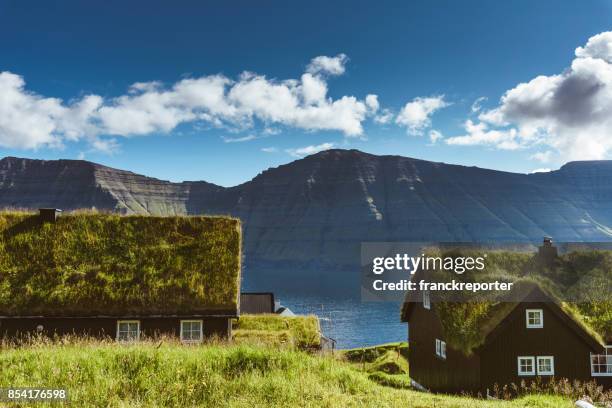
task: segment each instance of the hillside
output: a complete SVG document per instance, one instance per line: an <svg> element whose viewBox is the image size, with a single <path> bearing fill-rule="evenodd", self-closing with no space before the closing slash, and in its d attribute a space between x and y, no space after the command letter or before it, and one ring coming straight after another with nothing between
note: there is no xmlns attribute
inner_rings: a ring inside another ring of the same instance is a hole
<svg viewBox="0 0 612 408"><path fill-rule="evenodd" d="M329 150L262 172L250 181L229 189L204 182L171 183L83 161L64 160L46 161L12 158L0 159L0 207L29 207L51 206L68 209L93 207L125 213L176 214L230 214L242 219L244 227L244 246L247 266L267 270L269 265L285 265L290 269L323 266L334 268L353 266L359 261L359 244L363 241L399 241L403 240L438 241L539 241L543 235L550 235L559 241L610 241L612 237L612 161L571 162L554 172L526 175L432 162L397 156L377 156L353 150Z"/></svg>

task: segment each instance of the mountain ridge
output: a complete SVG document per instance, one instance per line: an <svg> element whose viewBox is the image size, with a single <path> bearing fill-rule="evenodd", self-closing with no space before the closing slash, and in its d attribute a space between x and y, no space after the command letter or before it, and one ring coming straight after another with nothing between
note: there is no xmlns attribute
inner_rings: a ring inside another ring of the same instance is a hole
<svg viewBox="0 0 612 408"><path fill-rule="evenodd" d="M283 264L290 268L308 266L314 269L353 267L359 264L360 243L366 241L474 241L537 242L545 235L550 235L561 241L612 241L612 161L585 161L569 162L557 170L546 173L523 174L429 161L395 155L380 156L353 150L332 149L263 171L245 183L229 188L202 181L171 182L82 160L38 160L10 157L0 159L0 206L25 208L54 207L66 209L93 208L129 214L230 214L243 221L246 266Z"/></svg>

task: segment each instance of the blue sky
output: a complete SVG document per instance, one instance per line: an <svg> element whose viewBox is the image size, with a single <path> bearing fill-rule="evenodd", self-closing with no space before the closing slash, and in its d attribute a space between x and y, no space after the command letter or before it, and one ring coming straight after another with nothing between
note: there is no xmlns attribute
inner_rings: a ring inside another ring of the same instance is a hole
<svg viewBox="0 0 612 408"><path fill-rule="evenodd" d="M377 154L398 154L424 159L521 172L544 168L555 169L568 160L609 158L612 153L612 35L612 1L524 1L270 2L160 2L0 1L0 127L0 154L36 158L82 158L164 179L178 180L205 180L227 186L247 181L263 170L327 147L354 148Z"/></svg>

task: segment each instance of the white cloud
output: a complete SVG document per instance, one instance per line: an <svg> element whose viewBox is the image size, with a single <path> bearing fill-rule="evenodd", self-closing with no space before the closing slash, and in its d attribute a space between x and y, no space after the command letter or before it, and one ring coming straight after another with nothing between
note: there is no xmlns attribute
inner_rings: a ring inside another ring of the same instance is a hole
<svg viewBox="0 0 612 408"><path fill-rule="evenodd" d="M96 108L99 103L99 98L88 96L75 104L67 105L63 104L61 100L56 98L48 98L25 90L25 83L22 77L8 72L0 72L0 146L9 148L28 149L34 149L44 146L58 147L62 145L64 138L74 139L80 137L87 128L87 118L91 110Z"/></svg>
<svg viewBox="0 0 612 408"><path fill-rule="evenodd" d="M260 149L262 150L260 151L267 153L275 153L279 151L278 148L274 147L265 147Z"/></svg>
<svg viewBox="0 0 612 408"><path fill-rule="evenodd" d="M432 145L437 143L437 141L443 138L443 136L441 132L437 130L433 129L429 131L429 136L430 142Z"/></svg>
<svg viewBox="0 0 612 408"><path fill-rule="evenodd" d="M578 47L575 51L575 57L569 68L558 74L546 76L542 75L534 78L528 82L519 84L505 93L496 108L483 112L479 116L480 123L472 125L491 129L481 132L480 137L454 140L468 142L463 144L478 144L489 145L499 148L507 148L509 143L514 146L523 147L532 147L545 146L557 153L557 157L562 160L599 159L610 157L612 150L612 80L612 32L605 32L590 38L584 47ZM488 137L483 137L483 133L490 133Z"/></svg>
<svg viewBox="0 0 612 408"><path fill-rule="evenodd" d="M381 113L375 116L374 118L374 122L383 125L390 123L393 119L394 118L394 114L388 109L382 109Z"/></svg>
<svg viewBox="0 0 612 408"><path fill-rule="evenodd" d="M345 65L348 60L347 56L342 53L334 57L324 56L320 56L313 58L307 67L306 72L313 74L318 74L341 75L345 72Z"/></svg>
<svg viewBox="0 0 612 408"><path fill-rule="evenodd" d="M517 131L514 129L504 129L500 130L494 129L489 129L487 124L483 122L475 123L471 120L468 120L464 123L465 135L451 137L446 139L446 143L450 145L461 145L465 146L476 145L485 145L494 146L500 149L507 150L514 150L521 147L517 140Z"/></svg>
<svg viewBox="0 0 612 408"><path fill-rule="evenodd" d="M482 103L486 101L487 99L488 98L483 96L476 99L471 106L471 111L472 113L476 113L480 111L482 108Z"/></svg>
<svg viewBox="0 0 612 408"><path fill-rule="evenodd" d="M226 143L237 143L246 142L258 139L259 137L255 135L246 135L248 136L238 137L230 137L222 136L222 140Z"/></svg>
<svg viewBox="0 0 612 408"><path fill-rule="evenodd" d="M431 125L431 117L436 111L450 105L445 100L443 95L438 96L424 97L418 97L407 103L400 111L395 120L398 125L406 127L409 134L416 135L421 135L425 129Z"/></svg>
<svg viewBox="0 0 612 408"><path fill-rule="evenodd" d="M292 156L298 158L317 153L322 151L331 149L334 147L334 143L331 143L323 143L319 145L312 145L299 148L291 149L286 149L285 151Z"/></svg>
<svg viewBox="0 0 612 408"><path fill-rule="evenodd" d="M378 110L380 106L377 95L369 94L368 94L365 99L366 106L368 107L371 113L376 113Z"/></svg>
<svg viewBox="0 0 612 408"><path fill-rule="evenodd" d="M58 147L69 141L85 140L108 151L117 145L117 139L106 139L110 136L125 137L171 132L179 125L189 123L197 126L204 123L214 126L243 130L260 125L272 133L277 131L276 126L288 126L307 131L329 130L342 132L347 137L362 136L364 121L379 109L377 95L367 95L364 100L348 95L334 99L328 95L327 75L341 75L344 71L347 58L343 53L335 57L320 56L313 59L306 72L297 79L279 80L269 79L262 75L245 72L235 80L219 75L183 79L167 87L158 81L133 83L124 95L108 99L95 95L89 95L70 103L54 98L45 97L26 90L24 78L9 72L0 73L0 147L34 149L45 146Z"/></svg>

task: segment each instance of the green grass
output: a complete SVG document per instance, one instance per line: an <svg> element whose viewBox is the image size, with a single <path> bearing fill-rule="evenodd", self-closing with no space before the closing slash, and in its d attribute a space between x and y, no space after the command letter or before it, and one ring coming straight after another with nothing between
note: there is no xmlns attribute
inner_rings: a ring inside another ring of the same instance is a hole
<svg viewBox="0 0 612 408"><path fill-rule="evenodd" d="M193 313L215 310L236 310L240 279L240 223L237 219L221 217L170 217L124 216L84 212L61 215L56 223L40 224L37 214L19 212L0 212L0 315L104 315Z"/></svg>
<svg viewBox="0 0 612 408"><path fill-rule="evenodd" d="M233 325L233 338L237 343L248 344L256 344L260 343L264 344L281 345L303 349L314 349L320 347L320 338L321 334L318 317L314 316L303 316L287 317L274 314L268 314L250 315L246 314L241 316Z"/></svg>
<svg viewBox="0 0 612 408"><path fill-rule="evenodd" d="M410 388L408 357L408 344L404 342L391 343L369 347L358 348L341 351L339 357L350 363L357 369L368 374L369 379L379 384L396 388Z"/></svg>
<svg viewBox="0 0 612 408"><path fill-rule="evenodd" d="M322 356L291 349L248 345L209 344L196 346L184 346L166 341L161 344L147 343L125 346L109 343L36 344L22 348L4 348L0 353L0 387L15 386L30 387L39 386L65 388L69 393L72 406L85 407L304 407L381 407L464 408L572 407L571 400L547 396L530 396L512 401L489 401L453 396L427 394L414 391L383 386L370 379L370 374L358 370L351 364L328 355Z"/></svg>

